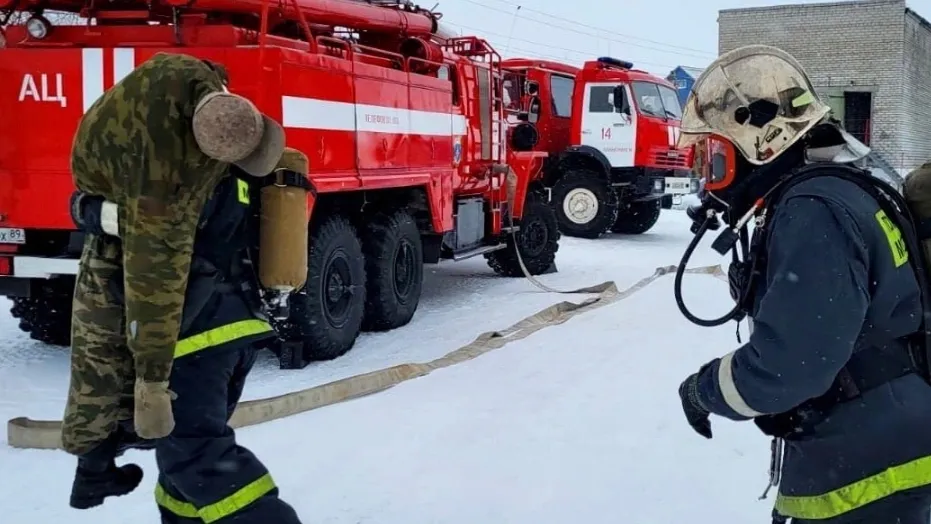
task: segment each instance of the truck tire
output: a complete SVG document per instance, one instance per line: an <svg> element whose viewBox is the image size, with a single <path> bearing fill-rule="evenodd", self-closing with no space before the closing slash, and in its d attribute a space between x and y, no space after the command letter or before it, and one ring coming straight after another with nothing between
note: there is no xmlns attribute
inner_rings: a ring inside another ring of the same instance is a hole
<svg viewBox="0 0 931 524"><path fill-rule="evenodd" d="M406 211L397 211L392 214L379 213L368 219L362 237L362 246L365 257L366 291L365 310L362 329L366 331L386 331L408 324L416 312L421 294L423 279L423 250L421 236L414 218Z"/></svg>
<svg viewBox="0 0 931 524"><path fill-rule="evenodd" d="M615 223L612 228L613 233L630 234L641 234L646 232L652 228L658 220L662 209L662 199L643 202L635 202L630 204L619 212Z"/></svg>
<svg viewBox="0 0 931 524"><path fill-rule="evenodd" d="M539 275L548 270L552 265L559 247L558 242L560 235L555 209L543 201L543 197L536 197L530 194L526 202L519 230L516 235L508 235L507 247L484 255L488 264L497 274L508 277L524 277L517 255L518 251L530 275Z"/></svg>
<svg viewBox="0 0 931 524"><path fill-rule="evenodd" d="M312 230L309 243L308 276L305 286L290 297L290 312L286 339L291 340L302 340L304 357L308 361L330 360L339 357L351 349L360 331L365 307L365 268L362 247L355 229L345 217L334 215L325 219Z"/></svg>
<svg viewBox="0 0 931 524"><path fill-rule="evenodd" d="M607 231L615 222L618 212L618 195L605 176L591 170L570 170L563 174L554 184L552 196L559 228L565 235L592 239L597 238Z"/></svg>
<svg viewBox="0 0 931 524"><path fill-rule="evenodd" d="M29 298L17 297L12 298L11 315L19 320L19 328L30 335L30 338L47 344L66 347L70 345L71 318L73 297L75 281L75 277L58 277L44 282L39 286L37 292Z"/></svg>

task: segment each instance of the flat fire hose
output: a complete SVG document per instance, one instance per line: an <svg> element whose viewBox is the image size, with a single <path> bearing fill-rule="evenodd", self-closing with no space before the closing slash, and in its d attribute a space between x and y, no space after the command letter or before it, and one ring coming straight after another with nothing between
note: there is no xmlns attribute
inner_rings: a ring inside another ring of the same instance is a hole
<svg viewBox="0 0 931 524"><path fill-rule="evenodd" d="M677 266L657 267L654 273L622 291L612 282L586 288L578 293L598 293L593 297L577 303L565 301L552 305L502 330L486 332L478 336L473 342L452 351L444 356L425 363L406 363L367 373L345 378L306 389L268 398L246 401L239 404L230 422L235 429L259 424L380 392L406 381L426 375L436 370L463 363L517 340L523 339L546 327L561 324L580 314L597 309L627 298L661 277L676 272ZM60 421L33 420L26 417L18 417L8 421L8 442L11 447L27 449L60 449ZM718 278L727 279L720 265L686 269L687 273L708 275Z"/></svg>

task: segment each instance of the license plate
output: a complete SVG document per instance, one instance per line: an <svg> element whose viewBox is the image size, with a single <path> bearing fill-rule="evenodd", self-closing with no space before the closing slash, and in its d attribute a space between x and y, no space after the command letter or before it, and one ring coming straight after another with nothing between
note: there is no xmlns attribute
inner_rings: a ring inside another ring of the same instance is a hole
<svg viewBox="0 0 931 524"><path fill-rule="evenodd" d="M692 188L691 179L687 178L667 177L665 179L665 193L670 194L688 194L692 192Z"/></svg>
<svg viewBox="0 0 931 524"><path fill-rule="evenodd" d="M25 244L25 230L21 228L0 228L0 244Z"/></svg>

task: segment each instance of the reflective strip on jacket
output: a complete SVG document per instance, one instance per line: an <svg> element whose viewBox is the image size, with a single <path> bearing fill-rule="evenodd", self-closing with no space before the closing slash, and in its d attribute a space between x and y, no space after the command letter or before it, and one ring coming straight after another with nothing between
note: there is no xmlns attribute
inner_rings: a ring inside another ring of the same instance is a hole
<svg viewBox="0 0 931 524"><path fill-rule="evenodd" d="M257 310L258 285L250 268L242 263L255 231L251 190L246 178L230 175L219 183L203 211L195 242L191 273L185 299L181 336L175 351L175 358L180 358L203 350L236 342L245 343L274 336L273 328ZM249 291L241 289L244 283L250 286Z"/></svg>

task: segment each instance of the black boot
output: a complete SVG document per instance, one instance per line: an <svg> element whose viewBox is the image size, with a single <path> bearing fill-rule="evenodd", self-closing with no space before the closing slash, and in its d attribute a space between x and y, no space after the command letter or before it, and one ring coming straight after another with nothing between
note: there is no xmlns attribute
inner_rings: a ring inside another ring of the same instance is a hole
<svg viewBox="0 0 931 524"><path fill-rule="evenodd" d="M107 497L124 495L133 491L140 483L143 476L143 470L138 466L132 463L117 468L114 460L122 443L122 436L120 431L114 431L105 441L89 452L78 457L78 464L71 492L70 503L71 507L78 509L86 509L101 505Z"/></svg>
<svg viewBox="0 0 931 524"><path fill-rule="evenodd" d="M87 509L101 505L107 497L124 495L133 491L140 483L143 477L143 471L137 464L129 464L119 467L113 463L104 471L88 470L78 466L74 481L70 498L70 506L77 509Z"/></svg>

